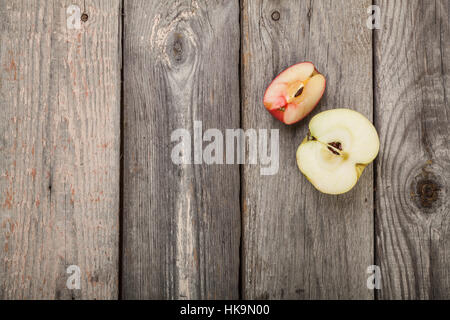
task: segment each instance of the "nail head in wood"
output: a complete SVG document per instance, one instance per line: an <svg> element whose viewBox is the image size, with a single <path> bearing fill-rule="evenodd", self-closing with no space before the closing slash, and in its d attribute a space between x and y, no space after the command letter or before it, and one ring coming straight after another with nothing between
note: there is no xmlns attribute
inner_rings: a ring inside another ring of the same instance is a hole
<svg viewBox="0 0 450 320"><path fill-rule="evenodd" d="M85 22L88 21L89 17L87 13L83 13L81 16L81 21Z"/></svg>
<svg viewBox="0 0 450 320"><path fill-rule="evenodd" d="M272 12L271 16L272 20L277 21L280 19L280 15L279 11L276 11Z"/></svg>

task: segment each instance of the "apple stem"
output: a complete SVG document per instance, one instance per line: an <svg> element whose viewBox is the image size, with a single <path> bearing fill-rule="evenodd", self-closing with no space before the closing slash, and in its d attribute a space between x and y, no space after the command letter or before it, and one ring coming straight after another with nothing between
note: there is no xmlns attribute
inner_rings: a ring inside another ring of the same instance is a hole
<svg viewBox="0 0 450 320"><path fill-rule="evenodd" d="M317 140L313 135L312 137L311 132L308 132L307 139L309 141L316 141Z"/></svg>

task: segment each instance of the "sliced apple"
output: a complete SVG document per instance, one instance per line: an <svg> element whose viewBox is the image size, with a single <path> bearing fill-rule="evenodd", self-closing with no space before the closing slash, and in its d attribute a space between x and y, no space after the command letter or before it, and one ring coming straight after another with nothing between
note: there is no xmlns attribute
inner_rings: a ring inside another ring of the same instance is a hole
<svg viewBox="0 0 450 320"><path fill-rule="evenodd" d="M299 169L318 190L327 194L342 194L348 192L355 186L365 167L373 161L378 154L380 145L378 134L372 123L360 113L349 109L335 109L320 113L313 118L309 125L309 133L297 150L296 158Z"/></svg>
<svg viewBox="0 0 450 320"><path fill-rule="evenodd" d="M313 110L320 100L325 90L326 84L326 80L324 76L317 71L311 62L303 62L290 67L277 76L268 87L264 96L264 104L267 110L276 118L286 124L292 124L301 120L305 117Z"/></svg>

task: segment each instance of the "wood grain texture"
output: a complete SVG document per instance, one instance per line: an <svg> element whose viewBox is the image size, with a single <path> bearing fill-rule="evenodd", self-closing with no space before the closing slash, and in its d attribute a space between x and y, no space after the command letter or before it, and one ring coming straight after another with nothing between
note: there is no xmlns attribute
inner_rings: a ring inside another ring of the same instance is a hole
<svg viewBox="0 0 450 320"><path fill-rule="evenodd" d="M356 187L346 195L330 196L321 194L302 176L297 167L295 153L306 134L311 115L297 125L286 126L271 117L262 104L264 91L274 77L285 68L300 61L312 61L327 78L327 90L320 104L312 114L333 108L346 107L359 111L371 119L372 115L372 31L366 28L367 8L371 1L266 1L244 0L242 13L243 43L242 59L243 123L244 128L278 128L280 132L280 170L276 176L260 176L259 167L245 165L243 180L243 297L263 299L372 299L374 294L366 288L366 268L373 263L373 179L372 166L368 167ZM279 12L279 20L271 18L275 11Z"/></svg>
<svg viewBox="0 0 450 320"><path fill-rule="evenodd" d="M377 1L381 9L382 21L381 30L376 31L376 122L380 132L382 146L377 169L377 205L376 228L377 261L382 271L382 288L379 295L380 299L450 299L450 204L449 200L450 162L449 92L450 50L449 1Z"/></svg>
<svg viewBox="0 0 450 320"><path fill-rule="evenodd" d="M119 0L73 1L58 1L36 0L16 1L2 0L0 7L0 151L0 299L109 299L118 297L118 240L120 116ZM85 7L90 19L77 30L68 30L67 25L67 8L72 4ZM71 265L78 265L81 271L81 290L67 290L66 283L69 276L65 270Z"/></svg>
<svg viewBox="0 0 450 320"><path fill-rule="evenodd" d="M171 142L171 135L175 129L186 129L193 135L194 121L202 121L203 129L216 128L222 131L239 127L239 1L159 1L129 0L125 2L124 37L124 146L123 299L221 299L238 298L240 225L239 190L239 165L175 165L171 159L172 148L177 144Z"/></svg>

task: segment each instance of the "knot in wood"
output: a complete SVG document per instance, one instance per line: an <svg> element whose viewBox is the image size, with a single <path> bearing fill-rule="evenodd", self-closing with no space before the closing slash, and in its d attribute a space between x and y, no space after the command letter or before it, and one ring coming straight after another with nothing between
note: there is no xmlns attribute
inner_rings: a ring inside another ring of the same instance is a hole
<svg viewBox="0 0 450 320"><path fill-rule="evenodd" d="M173 45L172 50L173 48L174 59L178 62L182 60L183 54L183 45L181 40L177 38L174 42Z"/></svg>
<svg viewBox="0 0 450 320"><path fill-rule="evenodd" d="M418 196L420 204L423 208L432 208L433 204L433 203L437 201L439 196L440 187L435 181L428 179L422 179L417 182L416 189L416 193Z"/></svg>
<svg viewBox="0 0 450 320"><path fill-rule="evenodd" d="M188 58L192 55L191 48L189 41L182 33L177 32L170 35L167 44L166 48L166 52L171 62L175 65L179 66L185 63Z"/></svg>
<svg viewBox="0 0 450 320"><path fill-rule="evenodd" d="M410 187L411 199L416 207L423 213L429 215L441 212L439 209L443 206L448 204L447 189L447 181L444 169L436 163L430 161L423 165L418 166L416 170L411 170L410 175L411 179L407 178L407 182Z"/></svg>

